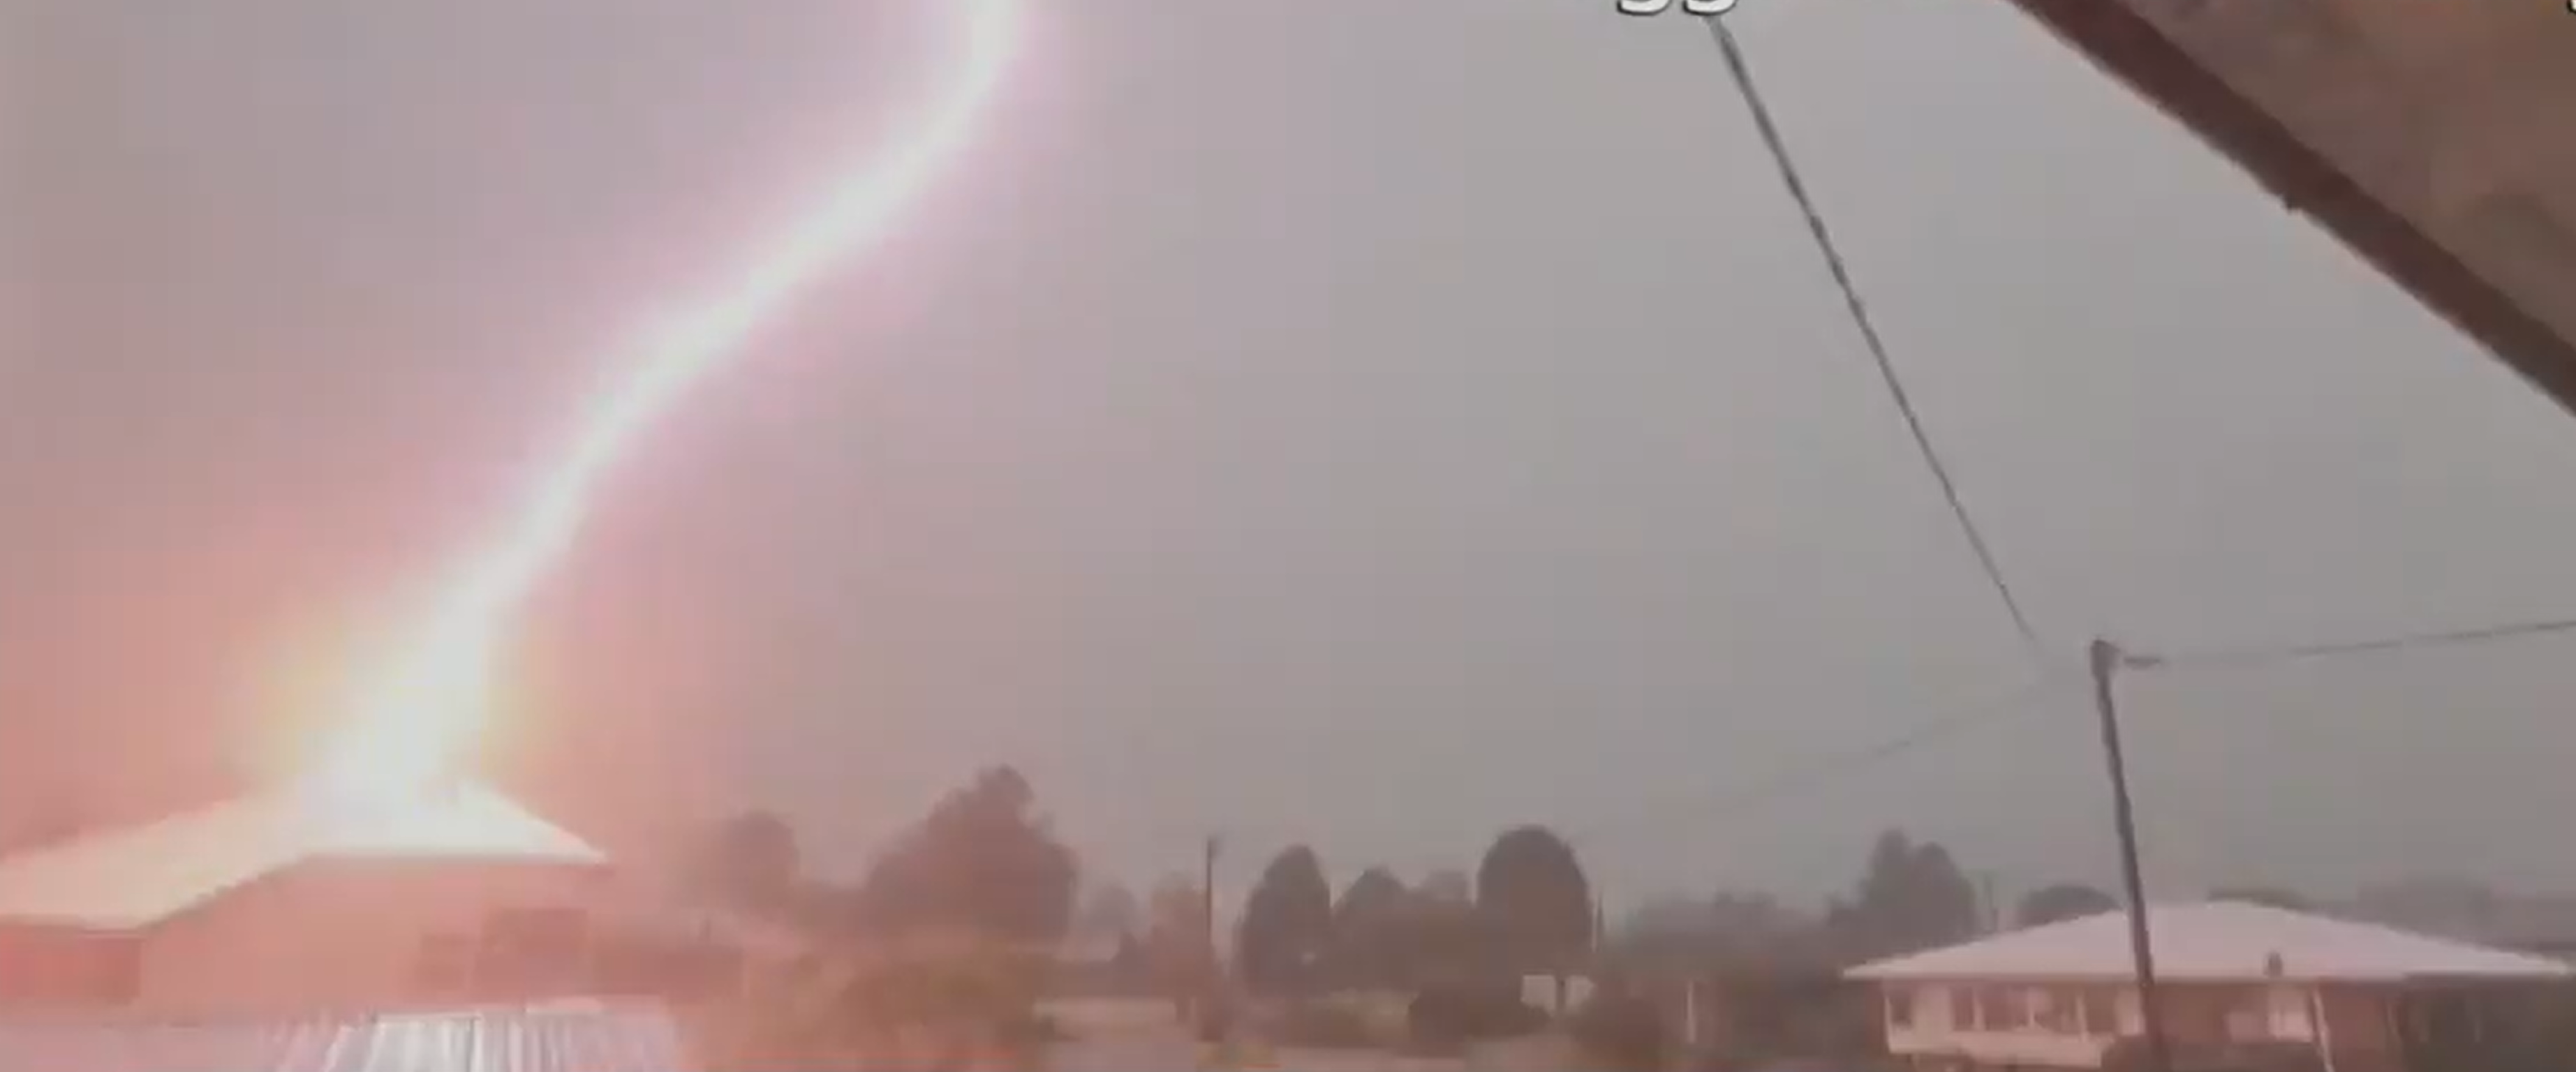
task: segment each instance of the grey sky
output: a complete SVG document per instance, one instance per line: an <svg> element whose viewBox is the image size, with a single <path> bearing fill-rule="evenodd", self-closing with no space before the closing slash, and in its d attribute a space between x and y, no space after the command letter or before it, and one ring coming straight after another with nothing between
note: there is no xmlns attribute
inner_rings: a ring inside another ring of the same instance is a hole
<svg viewBox="0 0 2576 1072"><path fill-rule="evenodd" d="M2014 687L2032 673L1915 457L1696 25L1619 20L1606 1L1295 4L1094 0L1045 6L999 122L901 234L704 394L637 460L530 628L520 744L536 795L624 843L730 805L778 805L842 862L981 761L1020 761L1093 861L1140 880L1186 865L1205 825L1241 830L1247 853L1307 837L1334 867L1462 865L1506 823L1604 831L1581 848L1614 890L1840 884L1878 827L1899 821L2016 882L2103 872L2102 803L2080 685L2046 691L2037 714L1723 818L1690 805ZM9 525L0 532L0 732L19 808L70 782L116 800L263 761L317 703L289 671L470 540L638 318L702 280L913 86L934 23L891 3L501 0L356 8L319 1L10 0L8 207L23 315L0 379ZM1995 3L1781 0L1747 4L1738 23L1970 502L2063 663L2099 629L2152 649L2343 638L2576 611L2556 550L2576 539L2576 426L2176 130ZM2134 694L2144 820L2160 878L2340 884L2426 869L2576 883L2576 860L2527 851L2576 800L2561 709L2576 663L2547 641L2401 659L2141 681Z"/></svg>

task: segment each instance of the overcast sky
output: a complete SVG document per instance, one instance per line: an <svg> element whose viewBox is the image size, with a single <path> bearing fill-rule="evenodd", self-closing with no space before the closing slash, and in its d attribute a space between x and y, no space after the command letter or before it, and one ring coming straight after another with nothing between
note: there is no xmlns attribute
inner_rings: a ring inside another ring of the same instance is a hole
<svg viewBox="0 0 2576 1072"><path fill-rule="evenodd" d="M1248 856L1308 838L1334 868L1463 866L1502 825L1555 824L1617 894L1741 885L1816 892L1849 880L1877 828L1899 822L2013 884L2108 874L2103 793L2083 682L2062 677L1994 724L1865 768L1807 766L2019 687L2035 672L1928 480L1697 24L1616 18L1606 0L1275 4L1092 0L1038 5L1029 48L984 136L885 248L837 276L633 457L523 634L500 763L533 800L636 852L730 807L782 808L826 861L845 867L981 762L1019 762L1092 863L1141 882L1192 865L1200 832L1224 827ZM838 0L506 0L354 6L322 0L5 0L9 339L0 387L0 809L80 795L108 811L275 769L330 705L331 677L510 502L635 326L706 282L925 85L942 24L928 5ZM2337 639L2576 613L2576 424L2165 121L1995 2L1748 1L1738 24L1931 427L2062 670L2097 631L2150 651ZM2576 884L2562 837L2576 641L2542 639L2466 652L2139 679L2128 694L2154 881L2339 885L2427 870Z"/></svg>

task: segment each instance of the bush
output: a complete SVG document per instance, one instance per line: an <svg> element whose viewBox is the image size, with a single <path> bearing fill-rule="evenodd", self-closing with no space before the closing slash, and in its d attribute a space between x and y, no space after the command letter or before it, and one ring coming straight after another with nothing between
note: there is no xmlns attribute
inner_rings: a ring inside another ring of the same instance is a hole
<svg viewBox="0 0 2576 1072"><path fill-rule="evenodd" d="M1632 995L1607 993L1597 995L1574 1014L1570 1025L1572 1038L1590 1059L1608 1067L1621 1070L1650 1070L1662 1067L1671 1040L1661 1012L1651 1001Z"/></svg>
<svg viewBox="0 0 2576 1072"><path fill-rule="evenodd" d="M1045 983L1046 960L972 935L925 934L887 943L848 967L830 1011L835 1044L873 1055L919 1044L939 1053L972 1053L990 1050L1015 1055L1033 1055L1059 1034L1054 1024L1038 1013L1036 1000ZM892 1057L870 1057L881 1065Z"/></svg>
<svg viewBox="0 0 2576 1072"><path fill-rule="evenodd" d="M1224 1041L1234 1033L1235 1012L1230 1001L1222 996L1205 1000L1197 1011L1195 1028L1199 1042L1207 1044L1214 1044Z"/></svg>
<svg viewBox="0 0 2576 1072"><path fill-rule="evenodd" d="M2323 1072L2324 1064L2313 1048L2303 1044L2271 1043L2214 1047L2174 1046L2170 1072ZM2113 1072L2150 1072L2154 1067L2143 1039L2125 1038L2113 1044L2104 1055L2102 1067Z"/></svg>
<svg viewBox="0 0 2576 1072"><path fill-rule="evenodd" d="M1464 1057L1467 1048L1466 1040L1450 1036L1426 1035L1418 1031L1408 1035L1396 1051L1402 1056L1414 1058L1447 1059Z"/></svg>
<svg viewBox="0 0 2576 1072"><path fill-rule="evenodd" d="M1321 1049L1365 1049L1377 1045L1371 1025L1356 1009L1326 1001L1299 1001L1285 1008L1278 1030L1279 1041L1285 1045Z"/></svg>
<svg viewBox="0 0 2576 1072"><path fill-rule="evenodd" d="M1043 1013L1031 1011L1007 1017L994 1026L995 1041L1002 1049L1014 1054L1034 1054L1053 1044L1066 1041L1070 1036L1055 1018Z"/></svg>
<svg viewBox="0 0 2576 1072"><path fill-rule="evenodd" d="M1414 997L1407 1010L1408 1032L1415 1040L1438 1044L1463 1044L1471 1041L1531 1034L1547 1025L1547 1013L1522 1002L1516 989L1508 984L1476 983L1447 983L1425 987Z"/></svg>

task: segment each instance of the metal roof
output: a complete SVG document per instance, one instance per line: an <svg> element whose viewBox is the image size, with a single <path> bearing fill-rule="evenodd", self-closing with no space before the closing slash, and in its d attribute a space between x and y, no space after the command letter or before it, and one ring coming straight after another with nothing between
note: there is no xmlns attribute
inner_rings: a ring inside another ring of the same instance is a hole
<svg viewBox="0 0 2576 1072"><path fill-rule="evenodd" d="M109 1020L0 1020L0 1069L30 1072L686 1072L691 1067L673 1019L659 1009L575 1006L528 1009L469 1010L342 1019L275 1021L144 1022Z"/></svg>
<svg viewBox="0 0 2576 1072"><path fill-rule="evenodd" d="M2499 0L2454 4L2399 0L2272 0L2259 4L2187 0L2011 0L2070 46L2175 118L2546 392L2576 410L2576 128L2563 121L2576 107L2576 16L2565 0Z"/></svg>
<svg viewBox="0 0 2576 1072"><path fill-rule="evenodd" d="M145 928L221 893L295 864L318 859L448 858L601 865L606 857L579 838L537 818L488 788L468 784L370 808L326 807L292 792L280 792L240 798L137 827L111 831L0 860L0 920L109 930Z"/></svg>
<svg viewBox="0 0 2576 1072"><path fill-rule="evenodd" d="M2558 961L2425 936L2388 928L2248 903L2217 901L2150 906L2151 942L2159 977L2180 981L2250 981L2274 978L2304 981L2397 982L2415 978L2553 980L2576 977L2576 968ZM2113 911L1857 967L1846 974L1863 980L1984 980L2119 981L2132 977L2131 939L2125 911Z"/></svg>

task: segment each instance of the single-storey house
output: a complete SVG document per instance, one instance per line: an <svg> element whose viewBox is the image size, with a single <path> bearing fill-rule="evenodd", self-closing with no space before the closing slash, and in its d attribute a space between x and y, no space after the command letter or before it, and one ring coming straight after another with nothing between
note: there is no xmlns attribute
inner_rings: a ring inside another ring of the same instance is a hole
<svg viewBox="0 0 2576 1072"><path fill-rule="evenodd" d="M589 906L609 876L606 856L482 786L462 782L376 806L325 804L289 790L243 797L133 828L103 832L0 859L0 1016L59 1010L201 1017L413 1008L473 1001L520 1001L578 993L584 968Z"/></svg>
<svg viewBox="0 0 2576 1072"><path fill-rule="evenodd" d="M2196 1055L2296 1048L2334 1072L2411 1072L2432 1066L2430 1055L2474 1049L2514 1003L2553 993L2576 972L2564 962L2254 904L2219 901L2151 906L2148 911L2163 1031L2184 1066ZM2115 1048L2130 1049L2143 1032L2127 914L2116 911L1863 965L1846 973L1878 989L1888 1050L1924 1068L2099 1069Z"/></svg>

